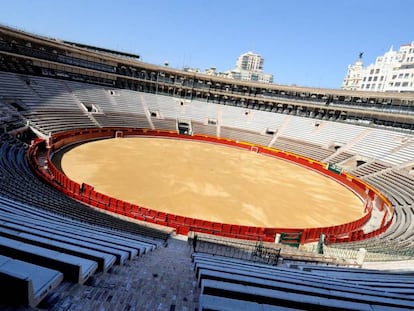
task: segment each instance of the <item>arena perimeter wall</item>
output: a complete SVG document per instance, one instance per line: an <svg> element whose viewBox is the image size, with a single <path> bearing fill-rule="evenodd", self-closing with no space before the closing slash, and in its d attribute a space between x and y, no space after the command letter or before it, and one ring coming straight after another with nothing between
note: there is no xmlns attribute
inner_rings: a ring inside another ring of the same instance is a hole
<svg viewBox="0 0 414 311"><path fill-rule="evenodd" d="M387 198L370 185L347 173L336 173L327 169L325 164L296 154L285 152L275 149L227 139L200 135L181 135L171 131L140 129L112 128L104 128L100 129L90 129L76 130L54 134L48 140L38 139L34 141L28 151L29 162L32 169L39 177L71 198L97 208L139 220L175 228L177 234L187 235L189 231L200 232L241 239L258 240L273 242L277 234L285 233L296 234L301 237L300 244L318 241L321 234L325 234L327 242L343 242L363 240L385 232L391 224L393 215L393 207ZM365 216L348 223L328 227L310 228L268 228L227 224L186 217L157 211L116 199L95 191L93 187L85 183L79 184L71 180L56 167L52 161L53 154L60 149L75 144L100 139L114 138L117 132L126 137L136 136L163 137L209 142L249 150L253 147L260 153L272 156L292 162L317 172L337 181L351 190L363 200ZM370 220L373 208L385 211L381 224L376 230L366 233L360 228Z"/></svg>

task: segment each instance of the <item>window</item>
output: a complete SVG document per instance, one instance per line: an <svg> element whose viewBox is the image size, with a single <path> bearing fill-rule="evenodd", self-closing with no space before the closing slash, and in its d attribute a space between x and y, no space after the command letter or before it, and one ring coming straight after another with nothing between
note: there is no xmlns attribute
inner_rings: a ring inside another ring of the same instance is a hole
<svg viewBox="0 0 414 311"><path fill-rule="evenodd" d="M402 87L407 87L408 86L408 82L403 82L402 85Z"/></svg>
<svg viewBox="0 0 414 311"><path fill-rule="evenodd" d="M383 81L384 80L384 76L381 76L380 79L380 81Z"/></svg>
<svg viewBox="0 0 414 311"><path fill-rule="evenodd" d="M402 84L400 82L396 82L395 85L397 87L398 87Z"/></svg>
<svg viewBox="0 0 414 311"><path fill-rule="evenodd" d="M376 69L375 72L377 75L379 73L380 69Z"/></svg>
<svg viewBox="0 0 414 311"><path fill-rule="evenodd" d="M373 81L377 81L377 78L379 77L375 76L374 75Z"/></svg>
<svg viewBox="0 0 414 311"><path fill-rule="evenodd" d="M393 74L392 79L396 79L396 77L398 76L394 75Z"/></svg>
<svg viewBox="0 0 414 311"><path fill-rule="evenodd" d="M372 77L370 77L369 76L368 81L372 81Z"/></svg>

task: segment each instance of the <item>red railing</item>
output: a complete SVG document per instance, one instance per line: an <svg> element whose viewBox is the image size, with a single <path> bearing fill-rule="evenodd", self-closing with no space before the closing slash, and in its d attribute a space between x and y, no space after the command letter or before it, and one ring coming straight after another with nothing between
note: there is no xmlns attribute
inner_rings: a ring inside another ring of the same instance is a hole
<svg viewBox="0 0 414 311"><path fill-rule="evenodd" d="M364 234L360 228L368 222L371 216L374 199L376 205L382 208L386 206L391 214L393 213L390 202L380 193L375 189L361 180L345 173L338 174L326 169L326 164L291 153L238 141L201 135L190 136L177 134L176 132L144 129L106 128L102 129L91 129L70 131L56 134L51 137L48 142L38 140L34 142L28 152L30 164L39 177L45 180L53 186L69 196L88 205L136 219L174 228L178 234L186 234L190 231L203 232L234 238L270 241L274 241L276 234L285 233L301 233L301 244L317 241L322 233L326 235L330 241L358 240L382 233L389 227L391 220L385 221L385 215L382 225L374 233ZM348 223L328 227L312 228L265 228L221 223L171 214L153 210L110 197L94 190L92 186L85 184L81 185L71 180L56 167L51 160L54 151L69 145L90 140L114 137L116 131L122 131L124 136L140 136L165 137L201 141L230 146L248 150L253 146L258 148L258 152L295 163L324 175L344 185L360 197L365 203L365 213L363 217ZM38 151L44 150L48 145L47 160L47 170L43 169L44 163L38 163Z"/></svg>

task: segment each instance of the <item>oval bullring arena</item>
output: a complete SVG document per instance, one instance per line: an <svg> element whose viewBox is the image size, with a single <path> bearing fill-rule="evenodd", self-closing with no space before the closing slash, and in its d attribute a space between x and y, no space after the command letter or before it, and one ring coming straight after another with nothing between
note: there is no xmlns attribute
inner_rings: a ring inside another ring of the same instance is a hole
<svg viewBox="0 0 414 311"><path fill-rule="evenodd" d="M155 65L142 61L140 55L42 36L0 25L0 288L0 310L48 310L200 311L221 310L414 310L414 97L412 92L376 92L306 87L240 80L209 72ZM414 52L414 45L403 45L407 56Z"/></svg>
<svg viewBox="0 0 414 311"><path fill-rule="evenodd" d="M308 169L276 158L259 154L255 152L209 143L173 139L151 138L117 138L86 143L71 149L63 155L61 165L64 173L71 179L80 184L85 182L104 194L149 208L178 215L223 223L264 227L296 228L321 227L343 224L364 216L364 203L353 192L337 182Z"/></svg>

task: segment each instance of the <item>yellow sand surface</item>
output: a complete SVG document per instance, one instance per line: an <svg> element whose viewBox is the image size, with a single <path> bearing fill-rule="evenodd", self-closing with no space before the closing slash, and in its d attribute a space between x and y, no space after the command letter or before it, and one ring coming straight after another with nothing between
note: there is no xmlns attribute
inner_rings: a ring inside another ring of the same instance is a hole
<svg viewBox="0 0 414 311"><path fill-rule="evenodd" d="M361 217L363 213L363 202L352 192L336 182L315 172L286 161L244 150L209 143L159 138L141 138L111 139L85 143L70 150L63 155L61 165L64 172L69 178L79 183L85 182L104 194L149 208L174 214L224 223L266 227L303 228L335 225L349 222Z"/></svg>

